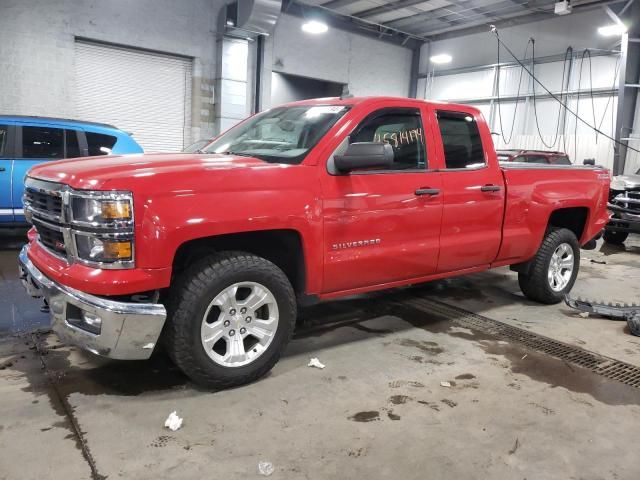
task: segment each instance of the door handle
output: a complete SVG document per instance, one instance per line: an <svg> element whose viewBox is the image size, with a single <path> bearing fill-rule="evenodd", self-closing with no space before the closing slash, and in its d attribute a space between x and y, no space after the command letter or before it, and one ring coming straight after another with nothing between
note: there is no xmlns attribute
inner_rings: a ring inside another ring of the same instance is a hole
<svg viewBox="0 0 640 480"><path fill-rule="evenodd" d="M416 196L421 196L425 195L434 196L439 194L441 190L434 188L420 188L414 191Z"/></svg>
<svg viewBox="0 0 640 480"><path fill-rule="evenodd" d="M0 172L3 172L7 169L5 167L0 167Z"/></svg>
<svg viewBox="0 0 640 480"><path fill-rule="evenodd" d="M500 186L488 184L481 187L480 190L483 192L496 192L501 190L501 188Z"/></svg>

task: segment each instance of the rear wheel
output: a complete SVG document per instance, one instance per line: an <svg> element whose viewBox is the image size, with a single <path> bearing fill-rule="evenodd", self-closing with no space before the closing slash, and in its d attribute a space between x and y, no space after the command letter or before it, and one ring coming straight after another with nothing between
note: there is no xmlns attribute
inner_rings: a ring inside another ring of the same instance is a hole
<svg viewBox="0 0 640 480"><path fill-rule="evenodd" d="M603 237L604 241L611 244L620 245L624 243L628 236L628 232L616 231L611 231L605 230Z"/></svg>
<svg viewBox="0 0 640 480"><path fill-rule="evenodd" d="M204 259L190 267L181 277L172 293L168 307L169 319L165 334L169 352L178 366L197 383L209 388L226 388L251 382L262 376L274 366L291 337L296 320L296 308L295 295L287 277L277 266L263 258L239 252L224 252Z"/></svg>
<svg viewBox="0 0 640 480"><path fill-rule="evenodd" d="M527 272L521 272L518 277L520 288L527 298L545 304L553 304L561 302L566 294L569 293L575 282L579 270L580 250L580 245L574 233L567 229L562 228L549 231L536 255L533 259Z"/></svg>

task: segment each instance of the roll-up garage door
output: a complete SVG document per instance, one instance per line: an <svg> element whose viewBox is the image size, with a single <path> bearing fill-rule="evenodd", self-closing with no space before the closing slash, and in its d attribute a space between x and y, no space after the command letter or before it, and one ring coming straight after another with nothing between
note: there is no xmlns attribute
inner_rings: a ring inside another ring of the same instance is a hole
<svg viewBox="0 0 640 480"><path fill-rule="evenodd" d="M190 141L191 97L191 83L192 63L191 59L81 41L76 41L76 110L78 119L111 124L132 134L146 152L169 151L180 151Z"/></svg>

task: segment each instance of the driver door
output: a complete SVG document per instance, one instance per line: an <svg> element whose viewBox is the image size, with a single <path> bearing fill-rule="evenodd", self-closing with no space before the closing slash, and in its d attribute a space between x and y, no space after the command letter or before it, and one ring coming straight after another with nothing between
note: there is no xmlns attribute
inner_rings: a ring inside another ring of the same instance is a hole
<svg viewBox="0 0 640 480"><path fill-rule="evenodd" d="M323 294L385 285L431 274L437 270L442 209L441 176L437 171L429 169L429 160L436 157L428 140L430 136L425 129L423 109L419 107L403 108L380 108L368 114L342 142L334 154L341 153L349 143L380 141L391 144L394 151L394 162L391 168L351 172L344 174L336 172L332 165L333 157L329 158L327 172L322 177L324 224L324 271Z"/></svg>

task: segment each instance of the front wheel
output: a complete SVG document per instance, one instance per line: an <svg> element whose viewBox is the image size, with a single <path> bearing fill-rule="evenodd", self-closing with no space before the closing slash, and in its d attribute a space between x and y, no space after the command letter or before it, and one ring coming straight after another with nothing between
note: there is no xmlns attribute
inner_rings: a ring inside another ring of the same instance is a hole
<svg viewBox="0 0 640 480"><path fill-rule="evenodd" d="M567 229L562 228L549 231L536 255L531 261L528 271L519 273L518 278L520 287L525 296L530 299L545 304L553 304L561 302L566 294L570 292L575 282L579 270L580 252L580 245L574 233Z"/></svg>
<svg viewBox="0 0 640 480"><path fill-rule="evenodd" d="M296 318L295 294L289 280L279 267L263 258L240 252L224 252L206 258L190 267L180 278L172 292L168 308L169 318L165 333L166 342L170 354L178 366L195 382L208 388L221 389L248 383L261 377L273 367L291 338Z"/></svg>

